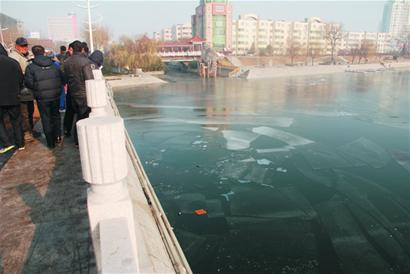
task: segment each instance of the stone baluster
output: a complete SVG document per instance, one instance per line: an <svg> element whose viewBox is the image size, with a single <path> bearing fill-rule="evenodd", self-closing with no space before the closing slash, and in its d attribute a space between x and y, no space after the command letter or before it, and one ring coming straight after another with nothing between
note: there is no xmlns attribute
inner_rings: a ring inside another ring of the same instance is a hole
<svg viewBox="0 0 410 274"><path fill-rule="evenodd" d="M93 75L95 80L103 80L103 75L101 70L99 69L96 69L92 70Z"/></svg>
<svg viewBox="0 0 410 274"><path fill-rule="evenodd" d="M87 104L91 109L90 117L94 117L105 116L107 115L105 108L107 104L107 97L105 80L101 79L97 80L86 80L86 88Z"/></svg>
<svg viewBox="0 0 410 274"><path fill-rule="evenodd" d="M124 180L128 172L128 165L126 148L125 143L125 131L123 119L119 117L112 116L108 116L104 110L107 101L104 80L86 80L87 96L87 101L88 105L92 110L90 117L79 121L77 126L81 164L83 177L91 186L88 192L88 212L94 247L99 247L98 226L100 222L117 218L125 218L128 223L128 230L130 233L131 244L134 254L134 258L137 258L137 251L134 214L132 203L128 190ZM96 253L97 264L101 267L101 256Z"/></svg>

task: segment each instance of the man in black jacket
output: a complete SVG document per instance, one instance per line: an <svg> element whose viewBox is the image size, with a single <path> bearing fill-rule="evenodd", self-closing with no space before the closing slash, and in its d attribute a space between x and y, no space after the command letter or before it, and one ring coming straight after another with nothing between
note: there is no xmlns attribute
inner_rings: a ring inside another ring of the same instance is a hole
<svg viewBox="0 0 410 274"><path fill-rule="evenodd" d="M79 41L75 41L69 45L71 45L73 50L73 55L66 60L64 64L64 73L68 83L68 91L70 94L74 111L77 115L76 122L89 116L90 110L87 104L86 95L85 81L93 78L92 70L90 65L91 61L81 53L82 49L82 43ZM78 140L76 127L74 127L74 139L76 144L78 144Z"/></svg>
<svg viewBox="0 0 410 274"><path fill-rule="evenodd" d="M32 62L27 68L25 74L25 85L32 90L38 106L42 123L44 133L46 137L47 145L50 148L54 148L57 141L61 135L61 123L59 109L59 101L61 85L64 84L64 78L61 71L52 61L49 57L45 56L45 51L44 47L38 45L32 47L32 51L35 57Z"/></svg>
<svg viewBox="0 0 410 274"><path fill-rule="evenodd" d="M13 144L10 140L5 127L4 120L5 113L9 115L13 129L14 137L14 142L18 147L20 149L24 148L24 144L22 120L20 109L20 101L18 97L20 89L23 87L23 75L18 62L8 56L7 52L0 43L0 142L3 147L0 149L0 153L4 153L14 148Z"/></svg>

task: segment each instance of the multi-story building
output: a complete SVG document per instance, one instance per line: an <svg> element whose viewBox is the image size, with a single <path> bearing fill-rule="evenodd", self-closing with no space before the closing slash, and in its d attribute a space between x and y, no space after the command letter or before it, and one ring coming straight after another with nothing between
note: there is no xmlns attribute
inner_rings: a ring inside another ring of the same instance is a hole
<svg viewBox="0 0 410 274"><path fill-rule="evenodd" d="M191 25L189 23L185 24L176 24L169 28L165 28L163 29L159 32L153 32L153 38L154 40L163 41L175 41L192 38L192 29Z"/></svg>
<svg viewBox="0 0 410 274"><path fill-rule="evenodd" d="M211 47L220 51L227 49L231 49L232 45L232 7L227 0L201 0L200 5L196 8L195 15L192 16L192 36L198 36L206 42Z"/></svg>
<svg viewBox="0 0 410 274"><path fill-rule="evenodd" d="M187 24L177 24L172 26L172 40L177 41L179 40L192 38L192 27L190 23L185 23Z"/></svg>
<svg viewBox="0 0 410 274"><path fill-rule="evenodd" d="M393 37L399 37L405 34L410 34L410 0L389 0L384 7L383 20L381 24L381 31L391 33Z"/></svg>
<svg viewBox="0 0 410 274"><path fill-rule="evenodd" d="M386 53L390 53L392 50L392 35L389 33L364 32L363 32L344 32L341 40L338 44L338 49L346 51L349 51L353 49L360 49L365 43L371 46L375 52L381 54Z"/></svg>
<svg viewBox="0 0 410 274"><path fill-rule="evenodd" d="M161 30L161 39L159 40L166 41L172 41L172 29L170 28L165 28Z"/></svg>
<svg viewBox="0 0 410 274"><path fill-rule="evenodd" d="M153 32L153 39L158 41L161 40L161 32Z"/></svg>
<svg viewBox="0 0 410 274"><path fill-rule="evenodd" d="M58 41L71 42L78 38L77 18L75 14L68 14L67 16L59 17L48 17L48 30L49 38L54 41Z"/></svg>
<svg viewBox="0 0 410 274"><path fill-rule="evenodd" d="M14 43L16 38L20 36L23 36L24 31L23 22L2 13L0 13L0 19L1 35L4 42L6 46L12 46ZM2 42L1 40L0 43Z"/></svg>
<svg viewBox="0 0 410 274"><path fill-rule="evenodd" d="M322 22L319 18L313 18L307 19L303 22L295 21L282 21L263 20L252 14L240 15L239 19L233 21L233 51L237 54L247 54L251 48L257 50L265 49L269 44L272 48L272 54L283 55L287 53L289 47L293 47L297 54L301 54L310 50L315 50L317 55L321 51L326 50L327 45L325 37L326 29L326 24Z"/></svg>

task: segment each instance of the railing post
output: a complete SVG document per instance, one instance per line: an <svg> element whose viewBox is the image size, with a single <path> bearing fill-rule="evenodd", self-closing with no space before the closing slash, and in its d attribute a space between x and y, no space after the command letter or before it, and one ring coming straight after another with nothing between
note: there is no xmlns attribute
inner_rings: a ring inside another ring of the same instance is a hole
<svg viewBox="0 0 410 274"><path fill-rule="evenodd" d="M137 258L137 250L135 230L135 223L132 203L126 186L124 180L128 173L128 169L127 154L125 144L125 131L123 119L115 116L108 116L104 109L107 103L107 98L105 80L86 80L87 104L92 110L89 118L81 120L77 123L77 127L82 171L84 180L92 185L88 191L88 212L94 247L99 248L99 239L98 225L101 221L123 217L127 220L133 252L134 258ZM101 255L96 253L97 265L101 267ZM138 266L138 260L136 259L137 268Z"/></svg>
<svg viewBox="0 0 410 274"><path fill-rule="evenodd" d="M101 80L86 80L86 88L87 104L91 109L90 117L105 116L107 115L105 108L107 104L107 94L105 90L106 88L105 80L99 79Z"/></svg>

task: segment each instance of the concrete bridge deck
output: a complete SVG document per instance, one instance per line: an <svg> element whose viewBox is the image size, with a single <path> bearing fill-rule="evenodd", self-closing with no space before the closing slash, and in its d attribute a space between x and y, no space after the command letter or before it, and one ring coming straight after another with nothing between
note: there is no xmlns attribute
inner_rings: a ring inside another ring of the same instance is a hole
<svg viewBox="0 0 410 274"><path fill-rule="evenodd" d="M91 239L87 212L86 193L88 186L82 179L79 161L79 154L71 139L67 139L64 144L50 151L45 144L37 140L27 143L25 151L16 151L0 170L0 273L10 274L19 273L79 273L95 273L95 263Z"/></svg>
<svg viewBox="0 0 410 274"><path fill-rule="evenodd" d="M89 184L85 183L82 176L79 151L74 145L72 139L68 138L57 148L50 150L46 147L44 138L27 143L25 151L17 151L8 159L4 156L0 162L3 166L0 171L0 273L39 273L43 274L74 273L97 273L96 259L101 255L101 250L93 247L91 232L87 207L87 191ZM145 173L128 136L126 142L128 175L124 181L131 198L135 222L135 233L137 241L137 255L134 259L138 261L139 269L138 273L192 273ZM112 97L112 90L108 89L110 97L108 109L111 115L118 115L118 111Z"/></svg>

